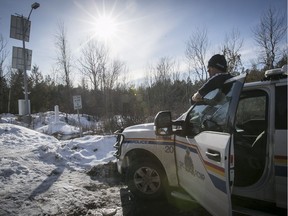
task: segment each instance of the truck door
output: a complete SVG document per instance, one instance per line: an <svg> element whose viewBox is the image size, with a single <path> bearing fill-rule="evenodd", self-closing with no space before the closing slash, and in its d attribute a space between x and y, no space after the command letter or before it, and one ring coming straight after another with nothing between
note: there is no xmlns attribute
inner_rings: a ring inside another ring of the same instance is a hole
<svg viewBox="0 0 288 216"><path fill-rule="evenodd" d="M231 189L234 178L234 163L233 136L235 115L239 98L246 75L241 75L226 81L222 88L213 90L204 97L204 101L194 105L188 113L183 128L183 134L175 136L175 151L179 184L188 193L213 215L232 215L231 194Z"/></svg>

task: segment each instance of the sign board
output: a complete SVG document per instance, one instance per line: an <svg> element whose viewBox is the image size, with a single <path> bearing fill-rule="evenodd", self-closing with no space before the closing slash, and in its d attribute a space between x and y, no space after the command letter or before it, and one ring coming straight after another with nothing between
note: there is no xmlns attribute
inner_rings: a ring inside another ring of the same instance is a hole
<svg viewBox="0 0 288 216"><path fill-rule="evenodd" d="M20 47L14 47L13 45L12 62L12 68L23 70L24 70L24 62L23 53L24 49ZM25 55L26 53L26 70L31 70L32 54L32 50L26 49L24 50L26 50Z"/></svg>
<svg viewBox="0 0 288 216"><path fill-rule="evenodd" d="M26 18L22 16L17 16L11 15L10 35L10 38L18 39L19 40L23 40L23 32L25 35L24 41L29 42L30 33L31 21L30 21Z"/></svg>
<svg viewBox="0 0 288 216"><path fill-rule="evenodd" d="M82 102L81 95L76 95L78 96L73 96L74 111L75 110L77 110L82 109Z"/></svg>

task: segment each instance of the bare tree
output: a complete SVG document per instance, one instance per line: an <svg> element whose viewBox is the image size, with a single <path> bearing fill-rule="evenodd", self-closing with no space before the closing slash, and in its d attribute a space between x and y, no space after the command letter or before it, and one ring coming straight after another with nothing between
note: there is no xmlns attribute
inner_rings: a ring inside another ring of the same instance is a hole
<svg viewBox="0 0 288 216"><path fill-rule="evenodd" d="M209 44L207 36L207 32L206 28L201 30L197 29L188 40L186 46L186 52L185 50L186 57L188 61L189 67L189 71L191 71L195 74L198 79L203 80L207 80L207 69L205 59L207 51L208 44Z"/></svg>
<svg viewBox="0 0 288 216"><path fill-rule="evenodd" d="M254 35L255 40L261 51L260 56L260 61L264 64L266 69L274 68L276 60L280 51L280 46L281 42L287 33L287 23L284 15L273 9L269 8L262 16L259 23L252 31Z"/></svg>
<svg viewBox="0 0 288 216"><path fill-rule="evenodd" d="M4 63L8 55L8 52L6 48L7 46L7 42L2 35L1 33L0 35L0 112L4 112L5 108L5 104L7 104L7 98L5 94L5 91L6 93L8 87L7 85L7 81L4 77Z"/></svg>
<svg viewBox="0 0 288 216"><path fill-rule="evenodd" d="M55 43L57 54L57 71L59 71L63 78L65 86L65 88L59 88L59 94L60 100L63 102L62 109L65 113L66 111L66 116L67 118L67 113L72 111L72 94L71 90L72 84L71 80L72 62L73 61L71 52L69 48L66 31L65 27L63 22L59 22L58 25L58 31L55 36Z"/></svg>
<svg viewBox="0 0 288 216"><path fill-rule="evenodd" d="M59 67L60 71L62 71L64 76L64 81L66 86L69 87L72 85L70 78L72 65L72 57L68 44L67 36L65 27L63 22L60 22L58 25L58 31L55 37L55 44L57 51L58 56L57 57L57 63Z"/></svg>
<svg viewBox="0 0 288 216"><path fill-rule="evenodd" d="M149 71L148 76L150 76L150 82L156 82L154 83L160 82L164 83L171 82L179 77L179 71L175 60L169 57L165 56L166 57L161 57L158 61L155 66L151 65L148 68Z"/></svg>
<svg viewBox="0 0 288 216"><path fill-rule="evenodd" d="M173 63L171 63L171 59L170 59L167 57L161 57L155 68L155 71L154 78L156 82L163 82L167 81L171 79L171 77L173 70Z"/></svg>
<svg viewBox="0 0 288 216"><path fill-rule="evenodd" d="M222 49L222 52L225 57L227 61L227 71L230 72L235 72L239 71L240 67L242 66L241 57L240 51L243 45L243 39L240 38L240 33L238 30L234 29L233 29L231 33L229 35L227 34L225 38L225 42L221 49Z"/></svg>
<svg viewBox="0 0 288 216"><path fill-rule="evenodd" d="M79 60L80 66L80 70L83 74L83 75L89 79L92 85L92 88L95 90L102 88L100 82L103 78L104 71L107 66L108 56L108 49L102 44L94 40L89 40L89 41L84 47L82 50L82 55L80 59Z"/></svg>
<svg viewBox="0 0 288 216"><path fill-rule="evenodd" d="M117 80L118 80L121 73L125 71L126 71L126 66L124 62L119 60L114 60L113 62L112 60L111 66L107 72L106 75L106 86L110 89L112 89L116 87L117 85Z"/></svg>
<svg viewBox="0 0 288 216"><path fill-rule="evenodd" d="M179 76L178 64L176 64L175 60L169 57L161 57L156 63L155 65L150 65L147 69L145 78L148 85L148 91L145 95L146 99L146 105L149 112L154 112L154 110L167 109L170 100L174 100L171 96L171 92L173 92L173 87L172 89L173 84Z"/></svg>
<svg viewBox="0 0 288 216"><path fill-rule="evenodd" d="M145 71L144 84L145 82L144 86L152 87L150 86L152 86L154 81L153 78L152 74L154 73L153 70L154 72L154 68L152 64L147 64Z"/></svg>
<svg viewBox="0 0 288 216"><path fill-rule="evenodd" d="M105 114L107 117L112 113L113 113L114 108L113 95L113 89L117 87L117 82L122 71L124 71L125 67L125 63L119 60L114 60L109 64L108 64L106 68L103 68L101 75L101 81L102 90L101 88L104 97L103 100L105 103Z"/></svg>
<svg viewBox="0 0 288 216"><path fill-rule="evenodd" d="M80 68L78 69L82 72L83 76L89 80L94 90L100 90L97 94L101 96L102 104L102 113L108 117L112 113L114 108L113 97L113 88L117 87L117 81L121 73L126 69L124 63L119 60L111 60L109 57L109 52L108 48L98 41L94 39L90 39L83 47L81 55L79 59Z"/></svg>
<svg viewBox="0 0 288 216"><path fill-rule="evenodd" d="M170 82L172 82L179 79L180 75L179 68L179 64L175 60L170 57L164 56L165 57L161 57L155 65L151 64L148 64L145 73L145 77L144 79L145 85L150 87L156 83L161 83L166 84Z"/></svg>
<svg viewBox="0 0 288 216"><path fill-rule="evenodd" d="M7 39L6 41L1 33L0 36L0 77L1 79L4 75L4 63L9 53L6 48L7 46L7 42L8 44Z"/></svg>

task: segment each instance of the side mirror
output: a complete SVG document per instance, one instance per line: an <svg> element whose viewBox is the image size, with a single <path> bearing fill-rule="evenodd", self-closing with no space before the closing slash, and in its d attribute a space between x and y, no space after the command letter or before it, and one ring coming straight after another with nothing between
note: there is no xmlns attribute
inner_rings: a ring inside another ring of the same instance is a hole
<svg viewBox="0 0 288 216"><path fill-rule="evenodd" d="M161 136L165 136L172 135L172 121L171 112L169 111L160 111L156 116L154 121L155 129L155 134Z"/></svg>

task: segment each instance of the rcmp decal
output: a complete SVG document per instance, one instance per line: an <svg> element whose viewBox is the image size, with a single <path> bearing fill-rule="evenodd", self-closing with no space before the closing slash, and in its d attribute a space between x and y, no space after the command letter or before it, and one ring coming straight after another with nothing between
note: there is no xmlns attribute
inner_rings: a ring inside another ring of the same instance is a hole
<svg viewBox="0 0 288 216"><path fill-rule="evenodd" d="M193 159L192 161L191 153L189 149L189 148L186 149L186 153L184 157L184 163L183 161L179 161L179 166L181 170L182 168L187 172L191 174L192 174L192 176L196 177L203 181L205 180L205 175L194 168Z"/></svg>
<svg viewBox="0 0 288 216"><path fill-rule="evenodd" d="M193 169L194 173L191 171L193 162L192 158L194 158L189 154L194 153L199 157L203 164L207 172L210 179L213 183L216 188L225 193L227 193L226 184L225 180L223 179L225 176L225 172L224 168L221 167L207 161L203 160L200 153L199 153L196 145L188 147L186 144L187 143L180 142L176 143L176 145L184 150L185 150L185 154L183 162L178 160L178 165L179 169L183 169L187 172L192 174L192 176L196 177L201 180L204 181L206 177L203 173L198 170L196 170L193 164ZM186 167L185 164L185 160L186 162Z"/></svg>

